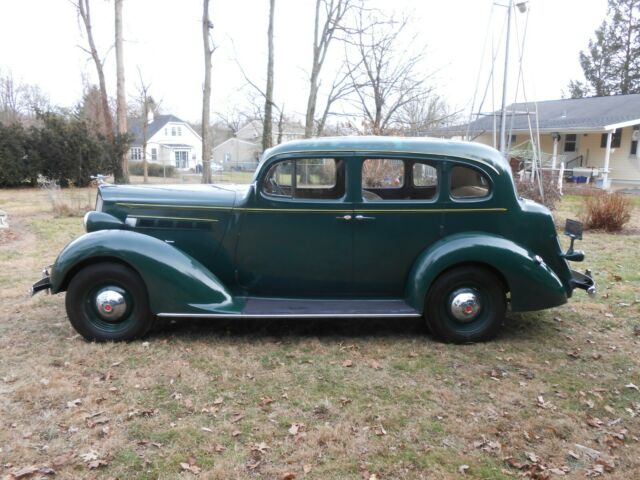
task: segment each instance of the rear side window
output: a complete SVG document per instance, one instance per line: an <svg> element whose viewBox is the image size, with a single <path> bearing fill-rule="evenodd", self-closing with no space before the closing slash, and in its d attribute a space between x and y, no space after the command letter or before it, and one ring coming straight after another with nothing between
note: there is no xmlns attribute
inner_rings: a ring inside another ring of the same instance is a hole
<svg viewBox="0 0 640 480"><path fill-rule="evenodd" d="M486 175L476 169L464 166L453 166L450 171L450 193L452 198L457 199L477 199L489 196L490 192L490 182Z"/></svg>
<svg viewBox="0 0 640 480"><path fill-rule="evenodd" d="M344 160L329 158L310 158L308 159L299 159L280 162L272 166L265 177L263 185L263 192L268 195L288 198L311 199L338 199L344 196L345 190Z"/></svg>

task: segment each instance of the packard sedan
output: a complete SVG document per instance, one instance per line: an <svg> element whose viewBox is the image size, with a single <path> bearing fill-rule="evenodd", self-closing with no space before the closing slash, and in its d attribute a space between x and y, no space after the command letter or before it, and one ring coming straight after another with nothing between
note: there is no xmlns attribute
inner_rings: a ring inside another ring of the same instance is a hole
<svg viewBox="0 0 640 480"><path fill-rule="evenodd" d="M499 331L507 311L520 312L544 309L564 304L577 287L594 295L596 287L588 271L584 274L569 269L568 260L581 261L585 254L572 248L574 240L581 237L581 225L570 221L571 248L563 253L549 209L517 196L508 162L494 149L473 143L427 139L358 137L299 140L266 150L250 185L99 186L95 210L84 216L86 233L66 246L44 278L33 286L33 292L48 289L55 293L66 292L66 308L71 325L87 340L132 340L147 334L156 318L325 318L423 317L436 338L452 342L472 342L490 339Z"/></svg>

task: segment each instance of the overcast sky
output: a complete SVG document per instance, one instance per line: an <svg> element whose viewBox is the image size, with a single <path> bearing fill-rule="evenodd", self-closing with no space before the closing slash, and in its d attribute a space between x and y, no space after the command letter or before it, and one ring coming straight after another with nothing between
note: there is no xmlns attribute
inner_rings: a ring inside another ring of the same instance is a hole
<svg viewBox="0 0 640 480"><path fill-rule="evenodd" d="M161 99L164 111L197 122L201 115L203 59L200 23L202 12L202 0L124 0L125 71L128 96L134 96L138 83L138 66L155 99ZM425 74L437 72L432 81L440 94L456 109L469 109L476 86L479 66L484 65L480 85L487 83L491 42L497 43L504 20L505 9L493 5L492 0L370 0L371 4L387 12L411 17L409 36L416 35L409 48L427 47L423 67ZM0 71L11 71L16 80L39 85L55 104L72 107L82 94L83 77L95 82L95 68L79 45L86 46L73 5L67 0L0 0ZM606 14L606 0L530 0L527 38L524 56L526 91L529 100L559 99L570 79L582 78L578 55ZM268 0L211 0L211 15L215 26L213 33L218 48L213 57L213 81L212 110L221 112L245 103L246 84L236 64L236 59L255 83L264 84L266 65L266 33L268 17ZM311 52L314 0L276 0L275 41L275 97L289 114L304 115ZM113 2L109 0L92 0L92 13L96 40L101 54L107 52L113 43ZM111 48L105 60L109 94L115 96L115 56ZM335 43L326 72L325 83L329 82L343 49ZM509 97L513 100L518 67L514 61L511 67ZM481 58L483 42L487 31L491 31L486 59ZM518 32L522 35L526 16L517 12ZM490 97L483 110L492 110ZM496 78L495 89L501 88L501 78ZM512 58L518 58L514 40Z"/></svg>

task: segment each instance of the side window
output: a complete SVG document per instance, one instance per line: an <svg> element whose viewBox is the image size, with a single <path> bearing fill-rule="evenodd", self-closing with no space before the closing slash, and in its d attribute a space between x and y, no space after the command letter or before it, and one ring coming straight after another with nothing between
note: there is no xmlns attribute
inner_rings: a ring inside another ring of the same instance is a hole
<svg viewBox="0 0 640 480"><path fill-rule="evenodd" d="M330 158L311 158L284 161L274 164L268 171L263 184L263 192L268 195L288 198L307 199L338 199L344 196L345 190L344 160Z"/></svg>
<svg viewBox="0 0 640 480"><path fill-rule="evenodd" d="M415 163L413 166L412 176L413 180L413 186L418 188L427 187L437 187L438 178L437 174L437 170L434 166L424 163Z"/></svg>
<svg viewBox="0 0 640 480"><path fill-rule="evenodd" d="M393 159L368 159L364 161L362 168L362 185L363 189L374 188L382 188L386 189L393 188L402 188L404 185L404 164L403 160Z"/></svg>
<svg viewBox="0 0 640 480"><path fill-rule="evenodd" d="M435 198L438 190L438 171L437 164L427 160L399 159L366 159L362 165L362 196L364 201L397 200L430 200Z"/></svg>
<svg viewBox="0 0 640 480"><path fill-rule="evenodd" d="M466 166L453 166L450 171L450 193L452 198L457 199L476 199L486 197L490 194L490 184L488 179L484 174L477 170Z"/></svg>

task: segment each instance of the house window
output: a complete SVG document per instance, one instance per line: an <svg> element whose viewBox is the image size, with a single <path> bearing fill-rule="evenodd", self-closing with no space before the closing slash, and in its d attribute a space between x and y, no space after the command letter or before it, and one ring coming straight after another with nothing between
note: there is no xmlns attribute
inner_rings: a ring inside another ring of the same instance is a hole
<svg viewBox="0 0 640 480"><path fill-rule="evenodd" d="M577 134L565 134L564 152L576 152L577 150ZM605 147L606 145L606 138L605 140Z"/></svg>
<svg viewBox="0 0 640 480"><path fill-rule="evenodd" d="M139 147L132 147L130 150L130 159L133 160L141 160L142 158L142 149Z"/></svg>
<svg viewBox="0 0 640 480"><path fill-rule="evenodd" d="M157 150L156 148L152 148L151 151L151 160L153 161L157 161Z"/></svg>
<svg viewBox="0 0 640 480"><path fill-rule="evenodd" d="M167 136L168 136L168 130L165 126L164 131L164 135Z"/></svg>
<svg viewBox="0 0 640 480"><path fill-rule="evenodd" d="M612 136L611 144L611 148L619 148L621 143L622 129L616 129ZM608 134L606 133L602 134L601 141L601 148L606 148L607 144L607 138Z"/></svg>
<svg viewBox="0 0 640 480"><path fill-rule="evenodd" d="M224 155L224 162L227 163L231 161L231 153L229 152L225 152Z"/></svg>
<svg viewBox="0 0 640 480"><path fill-rule="evenodd" d="M186 151L176 151L175 154L175 167L178 168L183 169L188 167L188 152Z"/></svg>
<svg viewBox="0 0 640 480"><path fill-rule="evenodd" d="M630 155L637 156L637 151L638 141L640 138L640 126L637 125L633 127L632 136Z"/></svg>
<svg viewBox="0 0 640 480"><path fill-rule="evenodd" d="M177 134L178 136L182 136L182 130L180 126L178 126L177 129Z"/></svg>
<svg viewBox="0 0 640 480"><path fill-rule="evenodd" d="M171 130L171 136L176 136L176 127L172 127Z"/></svg>

